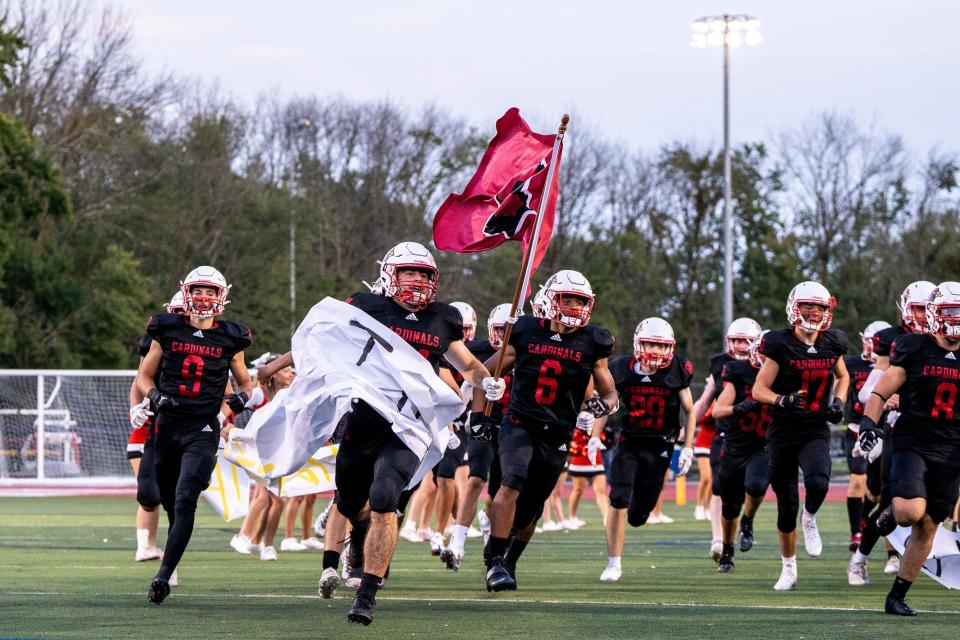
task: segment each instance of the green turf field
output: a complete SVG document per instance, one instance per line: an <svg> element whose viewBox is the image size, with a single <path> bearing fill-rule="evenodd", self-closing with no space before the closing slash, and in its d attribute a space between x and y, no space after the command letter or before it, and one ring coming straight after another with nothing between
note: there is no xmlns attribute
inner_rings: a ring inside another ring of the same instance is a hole
<svg viewBox="0 0 960 640"><path fill-rule="evenodd" d="M181 584L161 607L146 604L145 593L158 563L134 563L133 499L106 498L0 498L0 637L93 638L232 638L504 638L703 638L943 638L955 635L960 624L960 595L921 577L910 593L909 603L925 612L912 621L883 615L880 611L891 578L882 574L881 552L871 566L873 586L857 590L846 585L846 520L844 504L827 504L819 520L825 548L822 558L808 560L800 550L798 590L776 594L771 588L779 572L771 504L763 506L757 520L757 547L739 556L735 574L720 576L707 556L709 525L692 521L692 507L666 509L678 522L627 531L623 581L612 586L598 583L607 558L598 514L591 504L581 514L590 523L578 532L540 534L530 545L518 570L519 592L489 595L482 584L479 541L470 540L460 573L447 572L423 545L401 541L388 584L380 594L374 625L367 629L344 622L349 593L344 587L333 601L321 601L316 594L321 552L281 553L278 562L267 563L229 551L228 540L237 527L223 524L205 504L201 505L196 531L179 570Z"/></svg>

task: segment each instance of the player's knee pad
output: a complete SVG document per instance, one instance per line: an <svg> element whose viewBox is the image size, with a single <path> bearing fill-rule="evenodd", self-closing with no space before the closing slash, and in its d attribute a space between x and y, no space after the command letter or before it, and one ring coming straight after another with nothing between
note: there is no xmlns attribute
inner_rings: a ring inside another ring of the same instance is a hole
<svg viewBox="0 0 960 640"><path fill-rule="evenodd" d="M722 517L727 520L733 520L739 517L742 507L742 503L727 502L725 500L722 504Z"/></svg>
<svg viewBox="0 0 960 640"><path fill-rule="evenodd" d="M791 501L778 501L777 520L777 528L779 532L786 533L790 533L796 529L796 523L799 512L799 503ZM789 502L786 504L783 502Z"/></svg>
<svg viewBox="0 0 960 640"><path fill-rule="evenodd" d="M745 493L755 498L763 497L765 494L769 483L766 478L758 479L760 478L750 478L748 477L745 482Z"/></svg>
<svg viewBox="0 0 960 640"><path fill-rule="evenodd" d="M158 488L155 482L140 482L137 487L137 501L144 510L150 512L155 511L161 504L161 496Z"/></svg>
<svg viewBox="0 0 960 640"><path fill-rule="evenodd" d="M630 496L631 498L629 487L624 487L614 484L611 488L609 499L609 506L616 509L627 509L630 504Z"/></svg>
<svg viewBox="0 0 960 640"><path fill-rule="evenodd" d="M369 499L370 507L371 511L378 513L390 513L395 512L399 503L400 496L406 483L394 473L381 473L375 478L373 483L370 488Z"/></svg>
<svg viewBox="0 0 960 640"><path fill-rule="evenodd" d="M628 524L633 527L639 527L646 523L649 517L650 512L637 507L628 508L627 517Z"/></svg>
<svg viewBox="0 0 960 640"><path fill-rule="evenodd" d="M722 486L719 472L712 475L711 488L711 494L714 496L721 496Z"/></svg>

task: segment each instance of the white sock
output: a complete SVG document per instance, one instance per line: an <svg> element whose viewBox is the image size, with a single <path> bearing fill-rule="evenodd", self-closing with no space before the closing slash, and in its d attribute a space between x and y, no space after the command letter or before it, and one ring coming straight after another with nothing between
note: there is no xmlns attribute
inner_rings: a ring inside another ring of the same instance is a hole
<svg viewBox="0 0 960 640"><path fill-rule="evenodd" d="M858 550L854 552L852 560L854 563L861 564L865 564L868 562L869 556L864 555Z"/></svg>
<svg viewBox="0 0 960 640"><path fill-rule="evenodd" d="M149 531L148 529L142 529L138 528L136 531L137 549L140 550L146 549L148 547Z"/></svg>
<svg viewBox="0 0 960 640"><path fill-rule="evenodd" d="M621 568L621 557L617 557L610 556L608 559L608 567L612 567Z"/></svg>
<svg viewBox="0 0 960 640"><path fill-rule="evenodd" d="M462 554L467 536L469 528L466 526L454 524L452 528L452 532L449 546Z"/></svg>
<svg viewBox="0 0 960 640"><path fill-rule="evenodd" d="M711 530L713 539L717 540L722 538L722 499L718 496L711 496L709 507L710 514Z"/></svg>
<svg viewBox="0 0 960 640"><path fill-rule="evenodd" d="M784 567L791 567L796 568L796 555L790 557L782 556L782 563Z"/></svg>

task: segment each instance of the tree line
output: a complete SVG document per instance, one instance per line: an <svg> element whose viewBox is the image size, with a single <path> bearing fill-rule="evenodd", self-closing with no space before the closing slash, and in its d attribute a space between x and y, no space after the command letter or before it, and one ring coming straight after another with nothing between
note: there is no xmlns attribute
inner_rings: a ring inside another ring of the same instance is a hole
<svg viewBox="0 0 960 640"><path fill-rule="evenodd" d="M447 193L464 187L493 132L492 122L478 124L433 106L412 112L389 102L361 102L321 96L263 97L250 106L175 74L150 74L133 51L129 19L114 9L68 0L58 4L0 2L0 50L0 367L121 368L136 364L135 344L148 315L160 310L192 266L216 265L233 285L228 315L253 327L257 351L288 349L291 325L323 296L345 297L376 277L378 259L398 240L430 241L432 214ZM874 319L896 320L894 300L909 281L960 279L960 228L956 153L934 149L920 157L898 136L864 125L853 116L824 111L771 139L741 144L734 149L735 314L752 316L766 327L783 326L785 296L798 281L815 278L838 297L835 325L853 335ZM611 329L628 352L635 323L648 315L662 315L675 327L679 347L703 373L708 356L721 346L723 170L721 150L686 142L636 149L599 130L580 127L575 113L561 171L561 191L554 237L536 281L563 267L581 270L598 294L592 321ZM510 298L520 260L518 244L479 255L436 254L441 268L440 298L471 302L483 322L491 307ZM296 309L290 310L289 251L292 226L296 236Z"/></svg>

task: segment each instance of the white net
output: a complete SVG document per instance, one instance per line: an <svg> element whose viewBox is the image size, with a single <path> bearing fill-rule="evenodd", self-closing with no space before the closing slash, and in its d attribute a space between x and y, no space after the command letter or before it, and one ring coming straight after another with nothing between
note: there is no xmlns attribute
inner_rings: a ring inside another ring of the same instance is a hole
<svg viewBox="0 0 960 640"><path fill-rule="evenodd" d="M128 419L128 394L136 371L32 371L0 370L0 480L19 479L55 480L66 478L104 478L127 477L132 474L126 456L126 445L130 430Z"/></svg>

